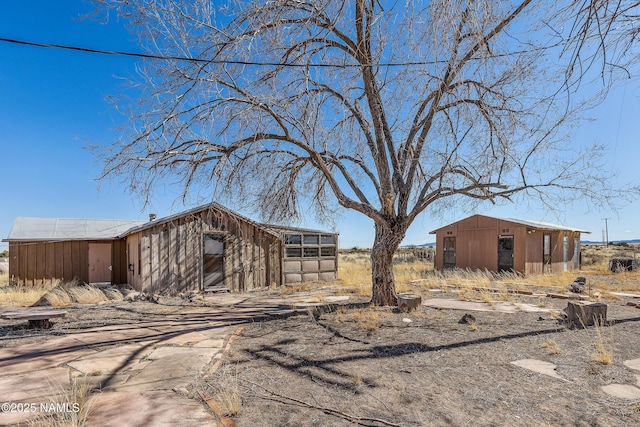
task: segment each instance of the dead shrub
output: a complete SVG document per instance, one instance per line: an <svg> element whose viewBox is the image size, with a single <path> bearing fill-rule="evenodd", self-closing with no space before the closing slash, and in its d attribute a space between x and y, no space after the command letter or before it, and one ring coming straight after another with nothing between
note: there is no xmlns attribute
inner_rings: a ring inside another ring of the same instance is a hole
<svg viewBox="0 0 640 427"><path fill-rule="evenodd" d="M80 427L86 425L86 421L92 409L91 396L90 392L91 388L85 376L72 378L71 389L67 390L59 386L53 388L57 390L54 396L51 397L50 402L44 401L40 403L53 410L47 412L42 412L35 418L27 422L29 427ZM51 404L56 406L46 406ZM57 410L61 408L66 410Z"/></svg>
<svg viewBox="0 0 640 427"><path fill-rule="evenodd" d="M592 357L592 360L601 364L606 365L612 364L613 360L614 345L612 333L613 329L609 329L609 334L607 335L603 332L603 327L598 325L597 321L594 326L596 335L593 344L595 351Z"/></svg>
<svg viewBox="0 0 640 427"><path fill-rule="evenodd" d="M542 344L542 348L547 350L548 354L552 355L559 354L562 352L557 342L552 340L549 340Z"/></svg>
<svg viewBox="0 0 640 427"><path fill-rule="evenodd" d="M0 306L9 307L16 307L14 306L26 307L34 305L50 288L50 286L46 286L8 286L0 288Z"/></svg>
<svg viewBox="0 0 640 427"><path fill-rule="evenodd" d="M83 284L81 285L73 286L69 286L66 290L73 302L83 304L94 304L100 302L106 301L107 298L103 292L99 289L90 285Z"/></svg>

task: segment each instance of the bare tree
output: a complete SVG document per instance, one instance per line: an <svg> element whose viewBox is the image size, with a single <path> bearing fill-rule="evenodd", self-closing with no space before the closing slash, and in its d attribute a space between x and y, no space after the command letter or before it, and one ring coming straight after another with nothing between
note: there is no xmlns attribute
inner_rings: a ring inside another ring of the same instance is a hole
<svg viewBox="0 0 640 427"><path fill-rule="evenodd" d="M583 105L573 101L565 83L565 69L549 24L560 14L534 1L456 0L389 2L378 0L285 0L234 2L222 8L207 0L161 0L147 1L103 0L108 10L127 20L145 47L164 60L148 60L141 69L132 99L115 101L131 115L131 126L122 141L102 153L105 163L104 176L124 176L133 190L148 195L157 179L174 179L187 192L205 187L216 197L254 203L264 219L279 222L299 215L302 200L312 200L320 212L339 206L360 212L375 222L375 238L371 254L373 304L390 305L397 303L391 259L415 218L429 208L436 212L454 204L509 201L516 197L535 196L552 208L560 201L586 197L600 203L608 197L604 178L598 166L603 148L570 140L563 127Z"/></svg>
<svg viewBox="0 0 640 427"><path fill-rule="evenodd" d="M637 47L640 34L640 0L579 0L559 8L549 22L561 39L564 54L568 57L567 79L570 83L573 76L578 83L594 66L598 69L600 77L606 85L611 82L613 76L622 72L624 77L632 77L632 68L640 62L640 52Z"/></svg>

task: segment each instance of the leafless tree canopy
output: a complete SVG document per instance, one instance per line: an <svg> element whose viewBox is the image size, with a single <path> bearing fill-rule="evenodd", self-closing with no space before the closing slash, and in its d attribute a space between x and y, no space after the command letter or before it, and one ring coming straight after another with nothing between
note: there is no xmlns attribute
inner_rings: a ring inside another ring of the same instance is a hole
<svg viewBox="0 0 640 427"><path fill-rule="evenodd" d="M479 0L469 1L287 0L232 2L223 7L206 0L174 0L134 1L104 0L107 10L112 8L129 23L147 49L174 59L148 61L142 66L132 99L116 101L131 115L130 132L112 150L104 152L105 176L124 175L132 190L148 194L156 180L170 177L180 183L185 190L208 188L215 198L254 203L265 220L280 221L298 216L302 199L314 200L320 212L339 204L374 219L376 236L372 254L374 302L385 305L395 302L391 257L413 220L426 209L453 203L507 200L518 195L535 195L549 205L574 197L587 197L599 203L607 199L606 182L598 166L602 148L571 140L564 126L587 99L573 96L566 67L579 66L583 55L594 53L592 20L606 15L593 0L594 10L572 1L551 10L548 2ZM562 20L572 15L571 30L558 32Z"/></svg>

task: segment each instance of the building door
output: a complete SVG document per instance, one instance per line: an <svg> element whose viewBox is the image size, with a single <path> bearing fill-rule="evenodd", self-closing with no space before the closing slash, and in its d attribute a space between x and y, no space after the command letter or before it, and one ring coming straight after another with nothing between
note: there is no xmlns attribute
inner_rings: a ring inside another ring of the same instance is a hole
<svg viewBox="0 0 640 427"><path fill-rule="evenodd" d="M563 240L563 271L568 271L568 260L569 254L568 241L568 237L564 235Z"/></svg>
<svg viewBox="0 0 640 427"><path fill-rule="evenodd" d="M545 233L543 236L543 273L552 273L551 260L551 234Z"/></svg>
<svg viewBox="0 0 640 427"><path fill-rule="evenodd" d="M574 237L574 256L573 254L574 260L574 269L577 270L580 268L580 249L579 251L580 245L580 241L578 237Z"/></svg>
<svg viewBox="0 0 640 427"><path fill-rule="evenodd" d="M88 277L89 283L110 283L112 276L111 272L112 268L112 247L111 243L88 243Z"/></svg>
<svg viewBox="0 0 640 427"><path fill-rule="evenodd" d="M514 251L514 236L499 236L498 241L498 272L509 271L513 271L514 263L513 255Z"/></svg>
<svg viewBox="0 0 640 427"><path fill-rule="evenodd" d="M220 234L203 235L203 284L204 290L214 290L224 288L224 235Z"/></svg>
<svg viewBox="0 0 640 427"><path fill-rule="evenodd" d="M443 248L443 268L456 268L456 237L444 237Z"/></svg>

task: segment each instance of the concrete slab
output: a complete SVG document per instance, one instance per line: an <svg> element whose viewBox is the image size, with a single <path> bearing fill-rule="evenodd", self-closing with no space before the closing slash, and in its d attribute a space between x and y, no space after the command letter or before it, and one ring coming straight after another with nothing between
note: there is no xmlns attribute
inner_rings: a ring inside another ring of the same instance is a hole
<svg viewBox="0 0 640 427"><path fill-rule="evenodd" d="M81 374L72 377L71 381L74 383L78 382L79 383L86 386L88 390L102 391L115 389L120 386L124 385L131 375L127 374L103 375L94 375L90 376Z"/></svg>
<svg viewBox="0 0 640 427"><path fill-rule="evenodd" d="M632 369L640 371L640 357L639 359L635 359L624 361L623 364L629 368Z"/></svg>
<svg viewBox="0 0 640 427"><path fill-rule="evenodd" d="M97 353L82 357L66 364L70 367L85 374L96 374L94 373L109 374L119 372L136 365L150 349L146 346L137 344L120 346L105 350Z"/></svg>
<svg viewBox="0 0 640 427"><path fill-rule="evenodd" d="M175 388L182 388L188 386L204 369L218 353L220 349L174 347L160 347L153 351L148 358L151 362L136 374L132 376L124 385L115 388L119 391L130 391L171 390Z"/></svg>
<svg viewBox="0 0 640 427"><path fill-rule="evenodd" d="M327 296L323 298L326 302L333 303L337 302L348 301L350 297L346 296Z"/></svg>
<svg viewBox="0 0 640 427"><path fill-rule="evenodd" d="M183 427L213 426L217 425L216 418L205 411L202 405L193 400L172 391L151 391L142 393L110 392L96 394L92 400L92 409L86 424L90 426L115 427L126 426L165 427L178 426Z"/></svg>
<svg viewBox="0 0 640 427"><path fill-rule="evenodd" d="M68 368L57 368L45 369L27 373L15 375L3 375L0 379L0 386L2 402L19 403L34 403L39 406L40 403L58 402L63 400L57 397L61 395L65 389L69 388L70 382ZM38 415L38 412L4 412L0 411L0 425L10 425L24 422Z"/></svg>
<svg viewBox="0 0 640 427"><path fill-rule="evenodd" d="M192 345L209 339L209 336L202 333L196 332L186 332L188 333L178 334L168 339L161 341L162 345L179 346L183 346Z"/></svg>
<svg viewBox="0 0 640 427"><path fill-rule="evenodd" d="M640 388L633 385L619 384L610 384L600 387L604 392L614 397L631 400L635 400L640 399Z"/></svg>
<svg viewBox="0 0 640 427"><path fill-rule="evenodd" d="M527 312L551 312L556 310L542 307L538 307L530 304L522 303L515 304L508 302L502 302L491 305L487 303L481 302L466 301L447 299L433 298L435 299L427 299L422 302L422 306L443 309L489 312L493 311L506 313Z"/></svg>
<svg viewBox="0 0 640 427"><path fill-rule="evenodd" d="M95 354L96 351L87 347L82 343L76 340L67 337L59 339L53 339L38 343L0 349L0 372L3 376L32 372L36 370L61 366L69 362L90 354Z"/></svg>
<svg viewBox="0 0 640 427"><path fill-rule="evenodd" d="M511 362L511 364L545 375L558 379L565 381L569 381L557 374L556 369L556 365L552 364L552 363L534 359L525 359Z"/></svg>
<svg viewBox="0 0 640 427"><path fill-rule="evenodd" d="M220 351L219 349L203 348L175 347L162 346L155 349L152 353L148 355L148 359L155 360L176 356L181 356L188 357L192 356L200 358L207 363Z"/></svg>
<svg viewBox="0 0 640 427"><path fill-rule="evenodd" d="M194 348L222 348L224 344L224 339L207 339L197 343L192 346Z"/></svg>
<svg viewBox="0 0 640 427"><path fill-rule="evenodd" d="M144 341L157 339L159 335L158 331L147 328L141 327L136 329L111 330L103 331L98 330L90 333L78 334L74 334L73 337L88 346L116 345L139 341Z"/></svg>
<svg viewBox="0 0 640 427"><path fill-rule="evenodd" d="M619 292L608 292L610 293L617 296L624 297L636 298L640 298L640 294L629 293Z"/></svg>

